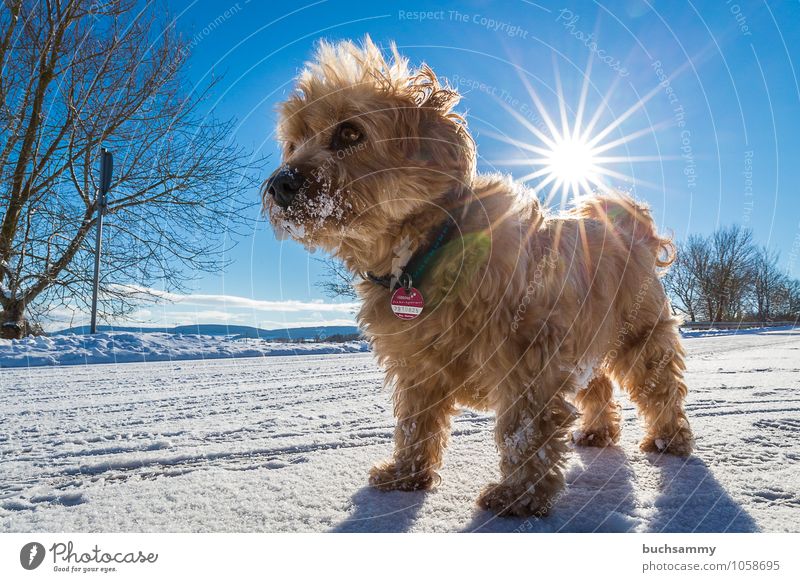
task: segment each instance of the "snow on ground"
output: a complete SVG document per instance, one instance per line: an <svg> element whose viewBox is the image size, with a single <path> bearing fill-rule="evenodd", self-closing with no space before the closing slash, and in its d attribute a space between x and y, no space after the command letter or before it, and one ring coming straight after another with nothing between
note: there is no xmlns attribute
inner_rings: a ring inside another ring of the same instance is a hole
<svg viewBox="0 0 800 582"><path fill-rule="evenodd" d="M286 355L347 353L368 351L368 344L364 341L341 343L286 343L270 342L259 339L240 339L229 337L190 334L107 332L90 336L73 334L48 337L30 337L19 340L0 340L0 368L108 363L149 362Z"/></svg>
<svg viewBox="0 0 800 582"><path fill-rule="evenodd" d="M720 328L698 329L690 329L682 328L680 331L682 338L693 338L715 336L742 335L753 334L760 334L766 331L791 331L795 326L790 325L788 326L778 326L767 328L759 327L751 328L747 327L719 329Z"/></svg>
<svg viewBox="0 0 800 582"><path fill-rule="evenodd" d="M800 329L688 338L688 412L697 436L697 453L689 459L645 455L635 446L643 431L630 404L624 397L624 435L619 447L575 449L568 468L568 486L546 519L499 519L473 505L482 486L498 477L491 416L466 412L457 418L438 489L428 493L377 492L365 486L370 464L390 454L393 423L389 393L381 387L381 374L369 353L13 369L0 371L0 531L760 531L800 531L800 441Z"/></svg>

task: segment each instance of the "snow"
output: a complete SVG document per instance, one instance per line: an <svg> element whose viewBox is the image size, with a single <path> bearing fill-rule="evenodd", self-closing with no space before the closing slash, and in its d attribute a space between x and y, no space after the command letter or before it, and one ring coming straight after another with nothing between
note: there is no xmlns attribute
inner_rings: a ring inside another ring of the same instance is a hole
<svg viewBox="0 0 800 582"><path fill-rule="evenodd" d="M756 327L749 327L721 329L714 328L704 329L681 329L681 334L683 338L692 338L714 336L741 335L748 334L759 334L768 331L786 331L794 329L794 326L776 326L768 328Z"/></svg>
<svg viewBox="0 0 800 582"><path fill-rule="evenodd" d="M340 343L283 343L254 339L221 338L217 336L188 334L117 332L106 332L93 335L67 335L30 337L19 340L0 340L0 368L27 367L50 365L108 364L131 362L147 362L257 357L301 354L305 355L362 352L369 350L366 341Z"/></svg>
<svg viewBox="0 0 800 582"><path fill-rule="evenodd" d="M382 386L382 375L369 353L358 353L114 364L105 366L34 367L0 370L0 531L496 531L519 532L594 531L798 531L800 441L800 330L762 331L744 334L687 338L688 415L697 436L696 454L687 459L640 453L636 444L643 432L631 403L622 396L623 434L619 447L573 449L567 470L568 487L554 499L548 518L501 519L474 506L482 486L498 478L492 415L465 412L456 418L439 488L431 492L380 492L367 487L368 467L390 454L394 423L390 395ZM28 349L45 358L46 345ZM66 346L54 343L50 358L58 351Z"/></svg>
<svg viewBox="0 0 800 582"><path fill-rule="evenodd" d="M287 208L277 208L276 235L277 240L285 240L288 234L299 240L305 238L307 231L307 226L298 220L307 220L311 234L323 227L326 221L341 221L347 212L352 209L351 202L342 198L342 192L340 188L333 188L333 183L328 171L334 162L334 158L330 158L312 177L307 177L301 189L303 199L300 204L295 202ZM297 170L285 164L280 168L294 177L297 173ZM317 186L314 196L308 197L305 193L311 185L312 180Z"/></svg>
<svg viewBox="0 0 800 582"><path fill-rule="evenodd" d="M0 293L8 300L12 299L14 295L12 291L7 287L1 279L0 281ZM22 294L20 290L17 294L17 298L21 298ZM7 266L3 261L2 266Z"/></svg>

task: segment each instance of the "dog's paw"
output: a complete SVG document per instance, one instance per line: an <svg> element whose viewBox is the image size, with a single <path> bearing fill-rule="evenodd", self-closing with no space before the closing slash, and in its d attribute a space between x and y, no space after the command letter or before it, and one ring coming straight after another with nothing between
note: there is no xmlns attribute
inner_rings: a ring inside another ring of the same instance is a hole
<svg viewBox="0 0 800 582"><path fill-rule="evenodd" d="M683 457L688 456L693 452L694 440L691 430L687 427L682 427L671 436L659 436L649 435L644 438L640 444L640 448L643 452L669 454Z"/></svg>
<svg viewBox="0 0 800 582"><path fill-rule="evenodd" d="M432 470L413 471L412 468L399 465L391 461L375 465L370 471L369 484L373 487L387 491L393 490L412 491L428 490L434 488L441 480L438 474Z"/></svg>
<svg viewBox="0 0 800 582"><path fill-rule="evenodd" d="M520 487L514 487L500 483L492 483L485 487L478 499L477 503L482 508L493 512L502 517L514 516L519 517L545 517L551 508L550 495L541 490L537 491L536 486L532 485L526 488Z"/></svg>
<svg viewBox="0 0 800 582"><path fill-rule="evenodd" d="M577 430L572 432L572 440L575 445L580 446L605 447L615 444L618 441L620 434L618 427L602 427L597 429Z"/></svg>

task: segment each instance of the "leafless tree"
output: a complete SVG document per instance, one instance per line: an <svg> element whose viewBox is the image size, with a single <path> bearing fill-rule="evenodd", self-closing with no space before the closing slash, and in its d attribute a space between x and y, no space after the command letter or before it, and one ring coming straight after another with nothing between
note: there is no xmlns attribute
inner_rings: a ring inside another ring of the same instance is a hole
<svg viewBox="0 0 800 582"><path fill-rule="evenodd" d="M786 277L778 294L779 302L777 317L783 320L798 322L800 319L800 281Z"/></svg>
<svg viewBox="0 0 800 582"><path fill-rule="evenodd" d="M104 240L100 317L107 319L129 311L155 282L168 289L180 289L187 277L199 271L213 271L223 267L220 251L228 235L244 226L251 212L244 194L254 181L253 163L242 149L231 142L231 122L217 120L206 104L215 82L193 89L183 73L189 50L157 3L128 0L0 0L0 297L2 337L18 337L27 331L26 315L34 318L61 306L84 309L89 298L94 250L91 236L97 215L96 166L101 145L114 151L115 167Z"/></svg>
<svg viewBox="0 0 800 582"><path fill-rule="evenodd" d="M357 295L353 285L355 277L345 266L344 264L332 257L325 258L316 258L314 259L323 265L323 274L321 280L315 284L328 296L332 298L339 298L356 299Z"/></svg>
<svg viewBox="0 0 800 582"><path fill-rule="evenodd" d="M753 265L756 252L751 231L739 225L733 225L716 230L709 239L711 258L710 268L705 276L709 282L706 300L709 319L713 321L727 321L739 319L743 316L746 295L753 278Z"/></svg>
<svg viewBox="0 0 800 582"><path fill-rule="evenodd" d="M678 246L677 258L671 270L665 275L664 282L672 301L673 310L686 314L692 322L698 319L714 322L744 320L771 321L777 319L795 322L800 316L800 282L790 278L778 268L778 253L765 247L758 248L754 245L751 231L737 225L719 229L709 236L693 235Z"/></svg>
<svg viewBox="0 0 800 582"><path fill-rule="evenodd" d="M702 309L702 295L697 272L702 269L700 265L704 262L707 255L703 239L696 237L690 237L687 241L677 246L676 259L664 278L664 285L673 298L672 304L675 311L685 314L692 321L696 321Z"/></svg>
<svg viewBox="0 0 800 582"><path fill-rule="evenodd" d="M753 262L753 274L752 297L756 316L759 321L768 321L776 314L786 290L787 280L783 273L778 269L778 252L771 251L765 247L761 247L755 254Z"/></svg>

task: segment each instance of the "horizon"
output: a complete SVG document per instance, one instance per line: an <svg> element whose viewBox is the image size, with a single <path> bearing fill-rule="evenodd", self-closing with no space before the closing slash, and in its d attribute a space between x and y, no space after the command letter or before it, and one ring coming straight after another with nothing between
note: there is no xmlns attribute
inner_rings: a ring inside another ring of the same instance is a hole
<svg viewBox="0 0 800 582"><path fill-rule="evenodd" d="M223 323L192 323L183 325L169 326L158 326L146 324L139 326L135 324L125 324L121 325L107 324L98 324L97 328L99 332L109 329L112 331L123 329L132 329L144 332L171 330L186 328L222 327L229 328L240 328L262 332L268 332L289 331L301 329L355 328L360 329L357 324L349 325L312 325L292 327L283 327L267 329L247 325ZM49 333L52 335L62 334L69 331L78 329L89 328L89 324L83 324L56 330Z"/></svg>
<svg viewBox="0 0 800 582"><path fill-rule="evenodd" d="M393 40L414 67L425 61L463 95L457 110L465 112L478 148L478 172L511 173L517 180L536 171L536 160L518 161L531 153L518 145L539 142L534 129L546 128L548 114L562 130L575 128L585 108L584 122L596 112L596 133L609 130L600 142L621 142L608 151L610 173L593 175L608 187L626 189L650 205L661 231L673 234L677 241L737 222L752 229L757 242L780 252L780 268L795 278L800 270L800 196L788 189L800 182L800 167L792 162L800 153L800 138L794 130L800 99L800 86L792 61L800 51L800 31L779 25L800 19L799 5L737 4L738 13L727 3L701 13L694 5L664 9L633 1L592 8L579 3L523 2L497 6L484 2L393 2L382 4L325 0L287 10L246 0L234 2L184 0L169 2L176 25L191 47L187 76L197 87L212 77L223 77L206 111L224 119L236 119L234 142L253 149L253 156L269 156L264 179L280 159L274 138L275 106L290 93L294 79L320 38L361 40L368 34L384 48ZM143 305L118 324L162 326L208 324L247 325L264 329L324 325L354 325L355 303L330 300L317 286L323 271L313 255L292 241L278 241L254 208L254 226L225 257L232 262L223 273L202 274L184 294L155 289L164 302ZM59 309L45 323L50 330L72 320L76 326L88 322L88 316ZM557 207L570 199L556 193L549 207ZM246 194L255 204L260 199L256 188ZM542 178L532 177L527 185L537 188ZM544 187L538 197L545 202L551 193Z"/></svg>

